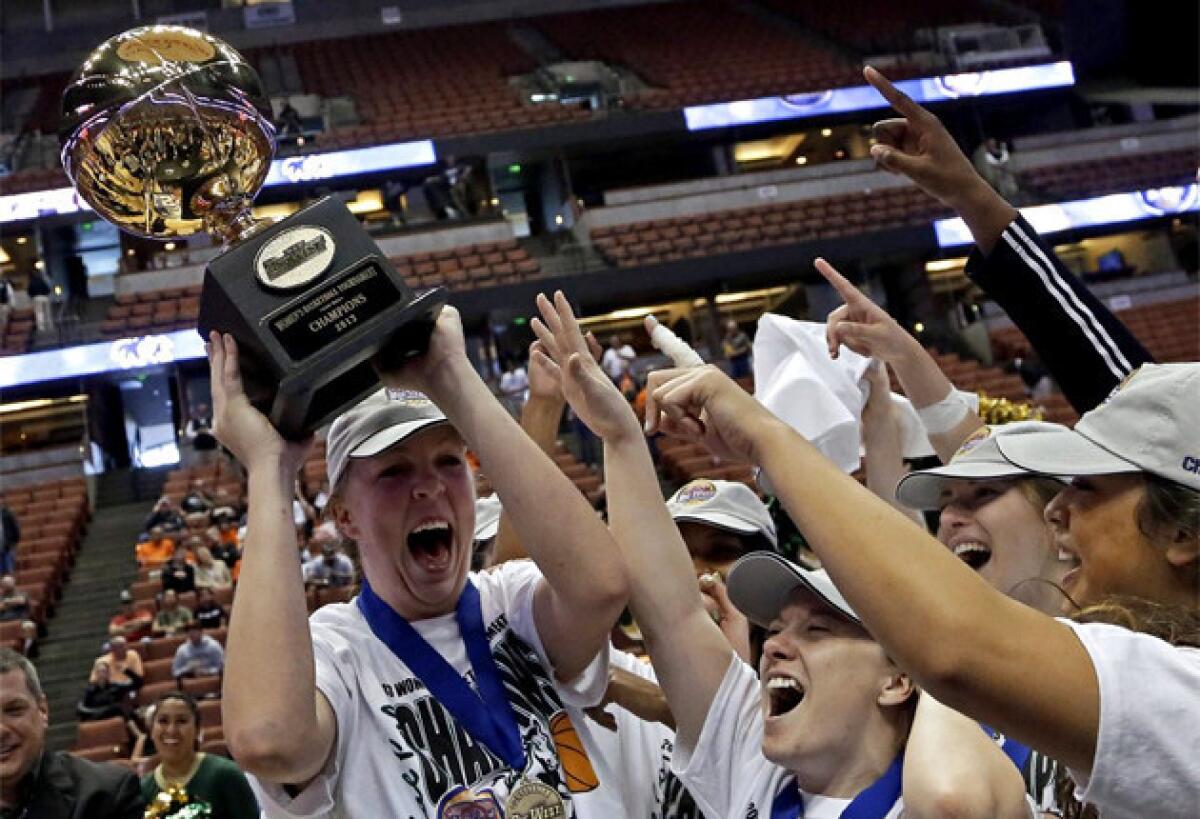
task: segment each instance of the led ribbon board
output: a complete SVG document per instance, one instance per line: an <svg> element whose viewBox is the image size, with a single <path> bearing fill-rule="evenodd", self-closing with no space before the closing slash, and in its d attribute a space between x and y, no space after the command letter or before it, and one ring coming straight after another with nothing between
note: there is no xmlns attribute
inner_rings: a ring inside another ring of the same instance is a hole
<svg viewBox="0 0 1200 819"><path fill-rule="evenodd" d="M87 376L106 372L132 370L205 357L204 343L196 330L183 330L166 334L124 338L118 340L0 358L0 389L7 389L46 381Z"/></svg>
<svg viewBox="0 0 1200 819"><path fill-rule="evenodd" d="M1112 194L1074 201L1020 208L1020 212L1039 234L1046 235L1068 230L1116 224L1200 210L1200 184L1193 183L1188 185ZM934 221L934 227L939 247L946 248L967 245L974 241L965 223L960 217Z"/></svg>
<svg viewBox="0 0 1200 819"><path fill-rule="evenodd" d="M809 118L889 107L883 97L870 85L863 85L781 96L760 98L688 107L683 110L688 131L694 131L783 120ZM919 103L933 103L960 99L1073 86L1075 79L1072 65L1068 60L1047 64L999 69L899 81L894 84Z"/></svg>
<svg viewBox="0 0 1200 819"><path fill-rule="evenodd" d="M433 164L438 159L431 139L364 148L283 158L273 161L264 187L268 187L330 179L351 175L407 168ZM71 187L0 196L0 224L92 210Z"/></svg>

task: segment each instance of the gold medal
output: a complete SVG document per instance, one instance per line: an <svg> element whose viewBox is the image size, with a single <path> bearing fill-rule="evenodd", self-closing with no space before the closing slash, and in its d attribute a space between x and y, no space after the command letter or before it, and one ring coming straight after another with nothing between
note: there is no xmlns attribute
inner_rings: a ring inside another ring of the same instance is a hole
<svg viewBox="0 0 1200 819"><path fill-rule="evenodd" d="M507 801L506 810L506 819L565 819L566 813L564 801L556 788L536 781L522 780L510 794Z"/></svg>

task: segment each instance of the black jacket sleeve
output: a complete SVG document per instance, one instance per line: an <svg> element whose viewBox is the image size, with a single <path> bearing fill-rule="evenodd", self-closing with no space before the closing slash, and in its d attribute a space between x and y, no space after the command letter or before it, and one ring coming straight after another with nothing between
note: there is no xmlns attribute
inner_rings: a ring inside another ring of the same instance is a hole
<svg viewBox="0 0 1200 819"><path fill-rule="evenodd" d="M966 274L1002 307L1032 345L1072 406L1081 414L1099 405L1120 382L1141 364L1154 360L1119 319L1076 277L1070 273L1022 216L1018 216L1007 228L991 253L985 256L976 248L967 262Z"/></svg>

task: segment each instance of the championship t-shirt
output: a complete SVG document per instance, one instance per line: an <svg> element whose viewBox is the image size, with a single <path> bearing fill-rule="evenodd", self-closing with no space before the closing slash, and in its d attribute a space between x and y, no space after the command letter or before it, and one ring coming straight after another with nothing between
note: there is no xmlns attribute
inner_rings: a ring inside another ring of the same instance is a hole
<svg viewBox="0 0 1200 819"><path fill-rule="evenodd" d="M708 819L765 819L770 816L775 799L785 786L794 787L792 773L768 760L762 753L763 721L760 681L754 670L732 653L731 663L709 710L695 748L678 743L672 762L674 769ZM805 819L837 819L852 800L801 793ZM898 799L883 819L899 819L903 810L903 799Z"/></svg>
<svg viewBox="0 0 1200 819"><path fill-rule="evenodd" d="M1095 805L1104 819L1195 819L1200 809L1200 767L1197 763L1200 740L1200 649L1173 646L1155 637L1106 624L1081 624L1063 620L1072 628L1092 660L1099 684L1100 716L1094 761L1089 772L1070 771L1077 786L1077 799Z"/></svg>
<svg viewBox="0 0 1200 819"><path fill-rule="evenodd" d="M597 789L576 797L578 814L585 819L705 819L689 793L671 769L670 762L674 748L675 733L662 723L646 721L614 703L604 710L616 720L616 731L601 725L575 708L568 708L586 750L594 765L600 784ZM611 665L657 683L652 666L630 654L610 648Z"/></svg>
<svg viewBox="0 0 1200 819"><path fill-rule="evenodd" d="M531 601L542 576L532 561L513 561L489 572L470 575L479 591L484 625L496 666L514 712L527 756L526 771L515 771L468 733L429 691L423 682L374 635L356 603L325 605L310 617L318 688L328 700L337 717L337 744L324 770L293 798L282 786L249 777L267 816L420 819L452 819L499 816L509 794L525 779L557 789L565 806L564 819L579 816L573 798L598 786L594 770L565 705L588 707L601 701L607 682L608 653L605 649L579 677L567 684L556 683L534 624ZM455 617L451 614L411 624L474 687L474 677Z"/></svg>

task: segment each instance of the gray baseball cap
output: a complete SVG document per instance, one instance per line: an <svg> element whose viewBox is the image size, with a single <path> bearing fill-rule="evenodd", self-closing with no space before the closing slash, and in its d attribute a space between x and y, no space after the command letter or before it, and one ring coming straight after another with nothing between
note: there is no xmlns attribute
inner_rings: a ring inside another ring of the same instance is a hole
<svg viewBox="0 0 1200 819"><path fill-rule="evenodd" d="M1041 474L1073 476L1150 473L1200 492L1200 363L1175 363L1171 364L1144 364L1126 378L1101 405L1085 414L1072 430L1000 440L999 447L1002 455L1017 466Z"/></svg>
<svg viewBox="0 0 1200 819"><path fill-rule="evenodd" d="M735 563L728 576L727 587L731 601L754 624L767 628L777 618L793 592L800 587L814 594L856 624L862 625L861 621L824 570L808 570L772 552L756 551L742 557Z"/></svg>
<svg viewBox="0 0 1200 819"><path fill-rule="evenodd" d="M1001 454L998 443L1002 439L1056 432L1069 432L1068 428L1062 425L1037 421L1022 421L1008 424L983 427L964 442L946 465L917 471L907 475L898 482L895 492L899 502L911 508L921 510L936 510L941 507L943 494L950 482L961 480L993 480L1029 476L1029 471L1013 464Z"/></svg>
<svg viewBox="0 0 1200 819"><path fill-rule="evenodd" d="M678 522L696 522L712 526L741 535L763 535L773 546L777 544L776 527L766 506L750 488L739 482L711 479L696 479L681 487L666 503L672 518Z"/></svg>
<svg viewBox="0 0 1200 819"><path fill-rule="evenodd" d="M474 541L489 540L497 535L502 511L502 506L498 493L475 500L475 528Z"/></svg>
<svg viewBox="0 0 1200 819"><path fill-rule="evenodd" d="M373 457L402 442L418 432L435 425L449 423L439 408L421 392L384 389L374 393L335 419L328 434L326 460L330 487L335 488L348 467L350 459Z"/></svg>

